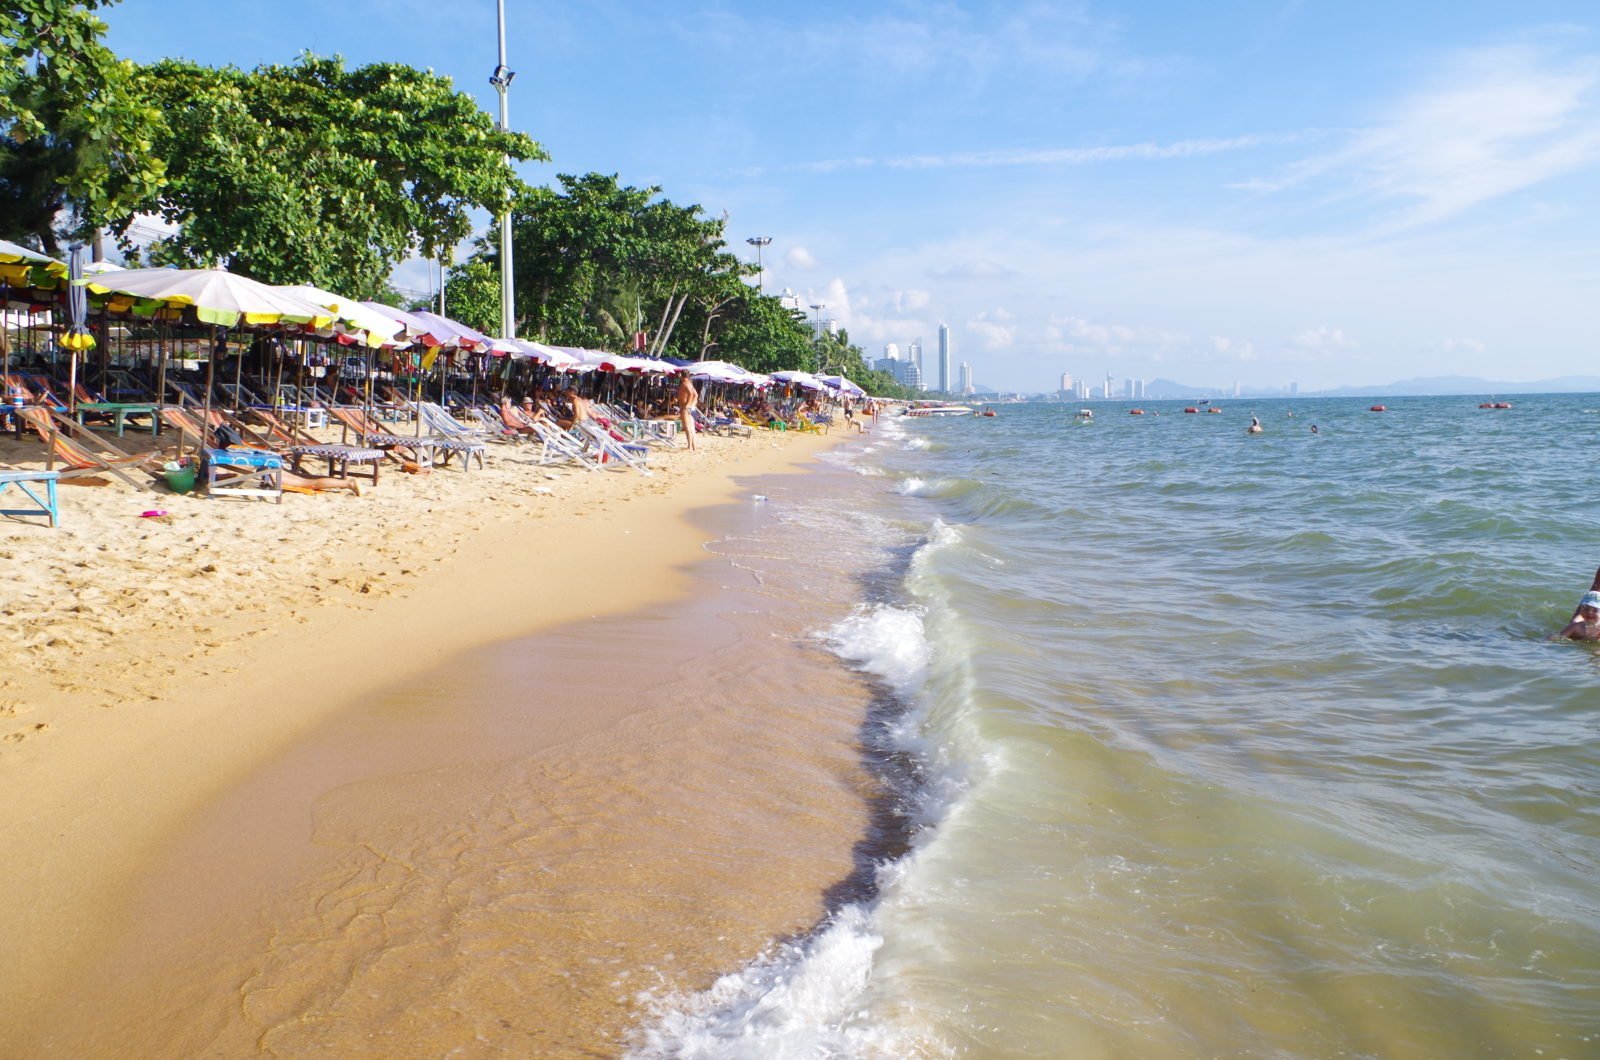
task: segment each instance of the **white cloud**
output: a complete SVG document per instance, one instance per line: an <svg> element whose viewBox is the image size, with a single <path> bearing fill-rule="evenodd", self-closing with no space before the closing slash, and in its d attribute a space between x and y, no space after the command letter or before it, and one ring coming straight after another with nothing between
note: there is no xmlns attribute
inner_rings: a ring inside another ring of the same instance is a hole
<svg viewBox="0 0 1600 1060"><path fill-rule="evenodd" d="M1109 353L1119 353L1135 346L1168 346L1187 342L1187 337L1156 328L1093 321L1074 316L1050 316L1045 329L1045 337L1048 342L1065 349L1093 348Z"/></svg>
<svg viewBox="0 0 1600 1060"><path fill-rule="evenodd" d="M1484 342L1474 339L1466 338L1462 339L1450 338L1444 338L1440 344L1441 350L1446 353L1460 353L1481 354L1487 352L1487 346Z"/></svg>
<svg viewBox="0 0 1600 1060"><path fill-rule="evenodd" d="M1372 124L1353 133L1342 149L1301 161L1276 178L1255 177L1228 186L1249 191L1276 191L1298 186L1324 185L1329 202L1350 199L1401 203L1403 210L1390 226L1408 227L1434 222L1600 162L1600 58L1590 55L1568 60L1529 45L1504 45L1460 52L1437 71L1429 85L1398 101Z"/></svg>
<svg viewBox="0 0 1600 1060"><path fill-rule="evenodd" d="M1323 352L1353 348L1357 345L1345 335L1343 329L1322 326L1304 330L1294 338L1293 345L1300 349L1315 352Z"/></svg>
<svg viewBox="0 0 1600 1060"><path fill-rule="evenodd" d="M803 246L796 245L787 249L784 256L784 264L797 269L811 269L818 265L816 258Z"/></svg>
<svg viewBox="0 0 1600 1060"><path fill-rule="evenodd" d="M1191 158L1247 149L1270 144L1280 144L1300 139L1299 133L1282 135L1244 135L1230 138L1192 139L1163 144L1148 142L1129 144L1020 150L987 150L879 158L863 156L800 163L795 168L803 171L825 173L846 169L881 168L900 169L980 168L1032 166L1069 166L1128 161L1154 161Z"/></svg>
<svg viewBox="0 0 1600 1060"><path fill-rule="evenodd" d="M984 259L963 261L933 274L939 277L953 279L977 279L1002 278L1015 275L1014 270L1000 263Z"/></svg>
<svg viewBox="0 0 1600 1060"><path fill-rule="evenodd" d="M975 317L966 321L965 330L977 339L982 349L992 352L1009 348L1016 344L1017 328L1010 322L1011 315L1004 307L979 314Z"/></svg>

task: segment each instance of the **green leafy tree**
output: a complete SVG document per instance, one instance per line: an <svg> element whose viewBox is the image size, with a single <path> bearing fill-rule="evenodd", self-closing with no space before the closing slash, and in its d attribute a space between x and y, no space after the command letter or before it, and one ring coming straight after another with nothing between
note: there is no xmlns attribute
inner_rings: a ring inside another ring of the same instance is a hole
<svg viewBox="0 0 1600 1060"><path fill-rule="evenodd" d="M169 60L139 70L138 87L166 116L155 145L168 164L168 182L154 206L178 230L150 249L151 260L188 264L220 264L269 283L308 282L361 298L380 291L394 265L413 253L443 256L470 234L472 209L498 210L521 186L506 159L545 159L543 148L525 135L500 131L470 95L456 91L448 78L399 64L381 63L347 70L342 59L304 55L294 64L261 66L250 72Z"/></svg>
<svg viewBox="0 0 1600 1060"><path fill-rule="evenodd" d="M561 344L626 349L634 333L646 333L649 353L697 357L704 335L678 325L715 305L728 277L739 275L744 266L724 247L723 220L707 217L698 205L683 206L660 197L660 188L623 186L615 175L591 173L582 176L560 175L556 187L533 188L520 198L513 214L515 261L515 303L518 332ZM474 258L499 273L499 231L493 230L480 239ZM463 275L463 286L480 281Z"/></svg>
<svg viewBox="0 0 1600 1060"><path fill-rule="evenodd" d="M809 328L798 314L784 307L779 300L745 286L745 293L730 310L720 328L716 357L755 371L768 373L783 370L815 371L820 366Z"/></svg>
<svg viewBox="0 0 1600 1060"><path fill-rule="evenodd" d="M152 135L161 115L134 89L134 65L118 59L100 40L107 26L93 13L116 0L5 0L0 3L0 235L59 254L58 217L67 214L71 233L81 235L147 201L161 187L165 167L153 148Z"/></svg>

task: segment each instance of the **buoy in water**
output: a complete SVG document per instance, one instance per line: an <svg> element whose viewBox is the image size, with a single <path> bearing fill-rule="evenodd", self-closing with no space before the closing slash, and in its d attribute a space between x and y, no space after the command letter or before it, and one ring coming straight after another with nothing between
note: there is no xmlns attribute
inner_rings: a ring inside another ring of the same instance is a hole
<svg viewBox="0 0 1600 1060"><path fill-rule="evenodd" d="M1369 406L1369 411L1374 412L1383 412L1387 411L1387 406L1380 404Z"/></svg>
<svg viewBox="0 0 1600 1060"><path fill-rule="evenodd" d="M1188 414L1197 414L1199 410L1195 407L1186 407L1183 409L1183 413Z"/></svg>
<svg viewBox="0 0 1600 1060"><path fill-rule="evenodd" d="M1130 410L1129 413L1131 415L1144 415L1145 413L1143 409L1136 408Z"/></svg>

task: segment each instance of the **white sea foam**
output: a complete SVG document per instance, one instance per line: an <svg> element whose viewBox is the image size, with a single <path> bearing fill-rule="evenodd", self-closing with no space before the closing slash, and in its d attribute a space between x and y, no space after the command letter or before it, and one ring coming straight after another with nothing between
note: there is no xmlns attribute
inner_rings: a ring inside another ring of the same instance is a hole
<svg viewBox="0 0 1600 1060"><path fill-rule="evenodd" d="M928 482L920 477L912 476L901 480L896 487L896 491L902 495L913 496L922 494L928 486Z"/></svg>
<svg viewBox="0 0 1600 1060"><path fill-rule="evenodd" d="M926 730L931 700L926 686L934 660L922 607L864 603L823 635L839 658L881 682L904 709L884 734L889 745L875 750L911 755L922 764L920 788L908 794L915 804L907 807L918 827L908 855L875 868L877 899L870 904L854 903L838 908L820 928L802 941L783 944L739 971L722 977L705 992L645 999L653 1018L628 1055L639 1058L687 1057L711 1059L755 1057L798 1060L827 1057L888 1058L955 1055L955 1050L916 1016L915 1008L883 1002L893 995L893 986L874 978L875 958L885 941L880 921L914 890L916 859L937 837L936 824L956 809L967 783L949 748L932 746ZM959 529L936 521L913 561L914 569L933 552L961 541Z"/></svg>

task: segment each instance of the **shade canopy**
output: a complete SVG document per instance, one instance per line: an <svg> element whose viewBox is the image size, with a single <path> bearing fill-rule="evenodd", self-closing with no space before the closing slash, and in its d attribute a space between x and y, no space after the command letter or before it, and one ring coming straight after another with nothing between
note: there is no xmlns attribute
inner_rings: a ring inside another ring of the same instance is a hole
<svg viewBox="0 0 1600 1060"><path fill-rule="evenodd" d="M373 347L393 344L404 329L401 322L371 308L362 302L344 297L311 285L286 285L279 289L326 308L338 315L340 319L335 330L361 344Z"/></svg>
<svg viewBox="0 0 1600 1060"><path fill-rule="evenodd" d="M0 240L0 282L6 289L5 300L8 308L34 309L46 307L55 300L57 293L67 285L68 268L66 264L10 241Z"/></svg>
<svg viewBox="0 0 1600 1060"><path fill-rule="evenodd" d="M819 380L823 385L844 395L854 397L866 397L866 391L843 375L819 376Z"/></svg>
<svg viewBox="0 0 1600 1060"><path fill-rule="evenodd" d="M441 341L425 341L429 346L452 347L466 350L489 349L494 342L489 337L455 320L427 311L416 311L412 315L424 322L428 329L428 336Z"/></svg>
<svg viewBox="0 0 1600 1060"><path fill-rule="evenodd" d="M148 312L160 307L192 308L199 321L228 328L244 325L296 324L318 329L331 327L337 316L334 311L286 291L219 269L142 269L103 273L80 281L93 293L108 296L112 311Z"/></svg>
<svg viewBox="0 0 1600 1060"><path fill-rule="evenodd" d="M826 385L814 375L808 372L795 370L774 372L771 377L775 382L797 386L808 389L817 390L826 389Z"/></svg>

